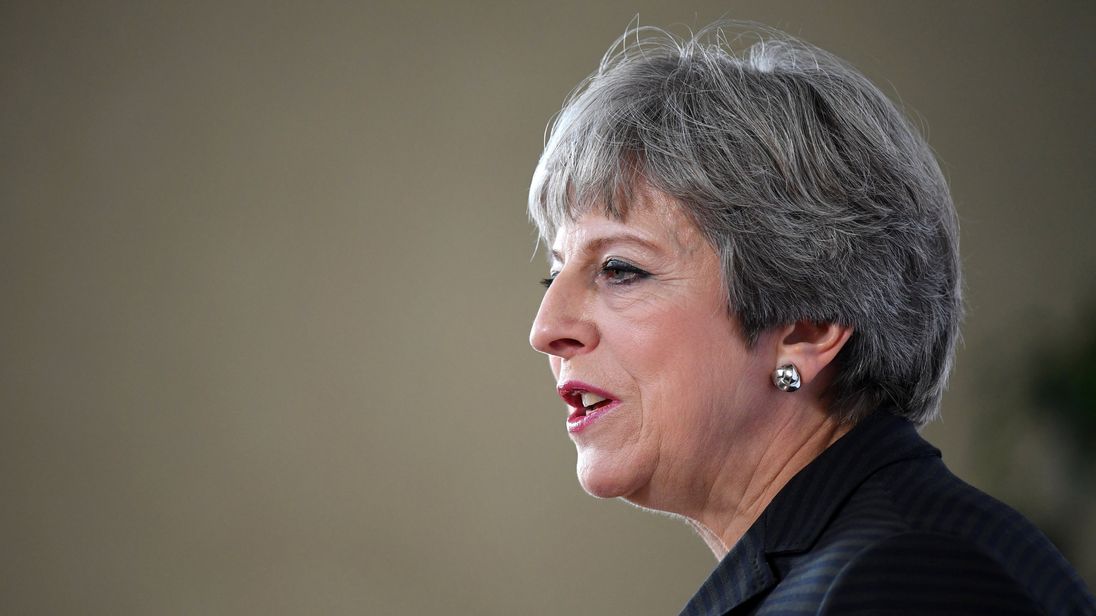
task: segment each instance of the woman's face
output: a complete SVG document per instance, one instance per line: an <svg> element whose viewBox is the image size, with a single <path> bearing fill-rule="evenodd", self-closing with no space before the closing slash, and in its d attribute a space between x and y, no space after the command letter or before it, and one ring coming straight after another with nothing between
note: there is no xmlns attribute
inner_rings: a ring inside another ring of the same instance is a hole
<svg viewBox="0 0 1096 616"><path fill-rule="evenodd" d="M593 211L560 229L552 249L551 279L529 336L533 347L547 355L561 395L568 405L567 427L578 451L577 473L585 490L598 497L625 497L639 505L686 514L695 503L686 502L712 485L737 445L749 433L753 409L764 395L769 370L746 348L734 318L729 313L717 254L673 201L651 190L633 205L625 221L615 221Z"/></svg>

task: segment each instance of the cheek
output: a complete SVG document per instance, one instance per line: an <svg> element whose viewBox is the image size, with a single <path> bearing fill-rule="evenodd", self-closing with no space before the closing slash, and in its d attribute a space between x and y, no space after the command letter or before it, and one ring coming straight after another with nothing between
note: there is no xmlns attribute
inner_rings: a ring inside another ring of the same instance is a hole
<svg viewBox="0 0 1096 616"><path fill-rule="evenodd" d="M645 358L645 368L651 381L659 384L656 391L649 392L657 406L671 410L675 420L667 427L676 432L687 431L709 427L716 417L730 411L743 394L743 386L750 384L751 358L735 335L733 327L729 322L716 318L704 319L705 314L692 314L687 316L668 319L656 329L658 336L646 342L651 351Z"/></svg>

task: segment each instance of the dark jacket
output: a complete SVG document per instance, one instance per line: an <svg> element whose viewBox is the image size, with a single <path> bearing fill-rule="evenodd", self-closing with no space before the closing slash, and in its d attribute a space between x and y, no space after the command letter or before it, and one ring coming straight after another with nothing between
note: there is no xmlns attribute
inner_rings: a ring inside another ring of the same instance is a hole
<svg viewBox="0 0 1096 616"><path fill-rule="evenodd" d="M911 423L882 410L862 421L793 478L722 561L682 611L683 616L747 614L1096 614L1096 603L1079 576L1044 535L1019 513L958 479L943 464L939 451L921 438Z"/></svg>

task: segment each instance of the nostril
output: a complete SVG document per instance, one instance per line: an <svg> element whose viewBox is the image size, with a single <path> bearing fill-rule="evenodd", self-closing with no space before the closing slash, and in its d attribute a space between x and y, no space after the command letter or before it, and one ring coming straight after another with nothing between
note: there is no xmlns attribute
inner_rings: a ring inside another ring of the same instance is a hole
<svg viewBox="0 0 1096 616"><path fill-rule="evenodd" d="M580 349L585 346L583 343L576 339L572 338L559 338L548 344L552 355L564 355Z"/></svg>
<svg viewBox="0 0 1096 616"><path fill-rule="evenodd" d="M560 346L569 346L579 347L584 346L583 343L576 339L572 338L562 338L553 342L553 345Z"/></svg>

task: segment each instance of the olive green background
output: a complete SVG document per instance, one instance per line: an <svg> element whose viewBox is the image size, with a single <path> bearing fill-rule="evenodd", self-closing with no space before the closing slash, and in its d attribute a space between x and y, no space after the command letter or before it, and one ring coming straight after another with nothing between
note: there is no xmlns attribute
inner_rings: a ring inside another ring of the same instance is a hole
<svg viewBox="0 0 1096 616"><path fill-rule="evenodd" d="M635 15L649 25L699 27L720 16L760 21L795 33L851 61L914 111L943 163L960 212L969 309L963 346L942 420L926 430L957 473L1038 518L1093 582L1096 504L1063 452L1065 429L1032 409L1018 383L1047 340L1069 342L1094 287L1093 3L1072 3L563 2L54 3L6 2L0 14L0 613L38 614L675 614L715 562L683 523L584 495L573 477L574 456L545 361L526 344L544 269L523 204L548 119Z"/></svg>

